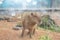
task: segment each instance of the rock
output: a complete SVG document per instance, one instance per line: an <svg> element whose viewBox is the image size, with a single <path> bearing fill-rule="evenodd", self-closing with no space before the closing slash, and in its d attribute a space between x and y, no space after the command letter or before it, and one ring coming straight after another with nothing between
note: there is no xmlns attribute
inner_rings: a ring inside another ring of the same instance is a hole
<svg viewBox="0 0 60 40"><path fill-rule="evenodd" d="M13 27L13 30L18 30L22 29L22 27Z"/></svg>

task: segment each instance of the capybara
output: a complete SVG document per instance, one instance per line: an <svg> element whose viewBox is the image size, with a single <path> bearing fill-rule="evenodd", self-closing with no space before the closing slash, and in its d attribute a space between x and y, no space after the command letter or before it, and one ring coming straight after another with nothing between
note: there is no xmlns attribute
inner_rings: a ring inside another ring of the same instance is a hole
<svg viewBox="0 0 60 40"><path fill-rule="evenodd" d="M39 25L41 21L40 17L37 15L35 14L37 13L33 14L35 13L31 13L30 15L25 16L25 17L22 22L23 27L21 36L23 37L25 32L25 29L28 29L30 31L28 33L30 38L32 38L32 34L36 33L35 32L35 28L37 28L33 25L37 25L35 24Z"/></svg>

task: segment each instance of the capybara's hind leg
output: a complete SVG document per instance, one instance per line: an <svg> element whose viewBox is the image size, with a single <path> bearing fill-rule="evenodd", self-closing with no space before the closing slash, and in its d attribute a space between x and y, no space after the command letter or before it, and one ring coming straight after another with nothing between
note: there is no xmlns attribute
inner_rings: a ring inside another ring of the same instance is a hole
<svg viewBox="0 0 60 40"><path fill-rule="evenodd" d="M30 31L28 31L27 35L31 34L30 33Z"/></svg>

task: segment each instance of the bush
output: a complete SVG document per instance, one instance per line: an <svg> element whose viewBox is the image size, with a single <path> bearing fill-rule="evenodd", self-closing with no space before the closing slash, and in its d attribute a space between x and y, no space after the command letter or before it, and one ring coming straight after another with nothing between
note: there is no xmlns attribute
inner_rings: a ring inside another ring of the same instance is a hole
<svg viewBox="0 0 60 40"><path fill-rule="evenodd" d="M45 29L48 29L54 31L60 32L60 27L57 25L56 24L54 21L54 20L51 19L49 15L44 15L41 20L42 20L42 24L39 26Z"/></svg>

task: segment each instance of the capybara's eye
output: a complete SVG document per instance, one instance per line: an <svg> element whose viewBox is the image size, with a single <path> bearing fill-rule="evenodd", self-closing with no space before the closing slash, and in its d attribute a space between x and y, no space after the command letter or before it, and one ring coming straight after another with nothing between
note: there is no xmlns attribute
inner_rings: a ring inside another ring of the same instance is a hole
<svg viewBox="0 0 60 40"><path fill-rule="evenodd" d="M33 13L30 14L33 15Z"/></svg>

